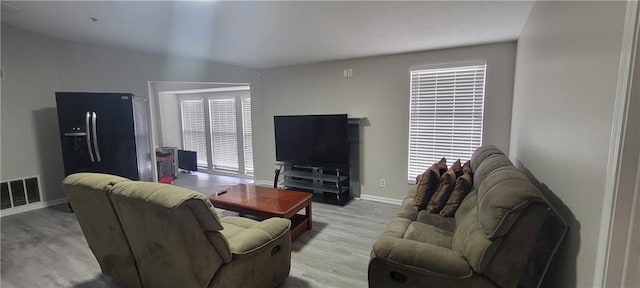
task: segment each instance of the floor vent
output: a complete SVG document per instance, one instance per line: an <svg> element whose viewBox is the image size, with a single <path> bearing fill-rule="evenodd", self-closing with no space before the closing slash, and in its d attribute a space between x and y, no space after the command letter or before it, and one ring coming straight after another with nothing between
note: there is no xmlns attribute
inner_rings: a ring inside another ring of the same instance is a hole
<svg viewBox="0 0 640 288"><path fill-rule="evenodd" d="M0 182L0 210L8 209L42 201L39 176L34 176L25 178L5 181Z"/></svg>

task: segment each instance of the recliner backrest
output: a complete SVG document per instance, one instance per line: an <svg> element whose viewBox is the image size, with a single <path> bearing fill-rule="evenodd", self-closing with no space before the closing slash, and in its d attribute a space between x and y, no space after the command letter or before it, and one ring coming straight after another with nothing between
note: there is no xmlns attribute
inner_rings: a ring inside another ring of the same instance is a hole
<svg viewBox="0 0 640 288"><path fill-rule="evenodd" d="M128 239L137 262L142 282L145 287L207 287L218 268L226 262L232 261L228 243L218 230L223 229L213 207L204 195L185 189L166 184L139 182L117 183L111 190L110 196Z"/></svg>
<svg viewBox="0 0 640 288"><path fill-rule="evenodd" d="M512 286L516 285L527 261L529 253L536 241L535 236L544 220L547 209L546 203L537 189L518 169L514 167L506 156L494 146L489 145L477 149L471 160L471 166L474 177L473 190L463 201L455 216L456 224L451 248L463 254L475 272L484 274L500 285ZM521 251L516 251L519 246Z"/></svg>
<svg viewBox="0 0 640 288"><path fill-rule="evenodd" d="M64 179L62 186L73 209L90 248L97 260L104 274L113 278L114 281L125 287L142 287L134 257L120 222L108 197L109 189L118 183L128 182L128 179L112 175L92 173L79 173L70 175Z"/></svg>

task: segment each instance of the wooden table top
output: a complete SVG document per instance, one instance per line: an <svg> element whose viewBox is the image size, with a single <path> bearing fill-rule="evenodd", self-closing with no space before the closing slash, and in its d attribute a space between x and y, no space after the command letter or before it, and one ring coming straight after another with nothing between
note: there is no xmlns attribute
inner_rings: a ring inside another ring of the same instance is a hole
<svg viewBox="0 0 640 288"><path fill-rule="evenodd" d="M227 189L225 193L217 196L213 194L208 197L213 204L223 204L226 206L233 206L241 208L274 214L282 217L289 214L295 213L302 207L306 206L311 200L313 194L310 193L280 189L276 189L268 187L258 186L251 184L238 184Z"/></svg>

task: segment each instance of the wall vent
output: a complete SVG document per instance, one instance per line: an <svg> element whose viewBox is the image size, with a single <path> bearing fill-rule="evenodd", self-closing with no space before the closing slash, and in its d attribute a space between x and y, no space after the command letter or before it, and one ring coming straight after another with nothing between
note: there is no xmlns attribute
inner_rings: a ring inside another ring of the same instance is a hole
<svg viewBox="0 0 640 288"><path fill-rule="evenodd" d="M33 176L24 178L4 181L0 182L0 209L3 210L17 207L33 203L41 202L42 197L41 192L39 176Z"/></svg>

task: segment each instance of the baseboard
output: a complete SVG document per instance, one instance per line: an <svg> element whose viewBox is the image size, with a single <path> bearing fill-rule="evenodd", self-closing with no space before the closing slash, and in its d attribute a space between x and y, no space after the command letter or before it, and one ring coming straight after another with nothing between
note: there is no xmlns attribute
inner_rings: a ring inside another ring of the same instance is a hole
<svg viewBox="0 0 640 288"><path fill-rule="evenodd" d="M0 217L2 217L21 213L39 209L60 204L68 202L66 198L62 198L43 202L39 202L6 209L0 211Z"/></svg>
<svg viewBox="0 0 640 288"><path fill-rule="evenodd" d="M273 187L273 180L255 180L254 183L255 185L262 186Z"/></svg>
<svg viewBox="0 0 640 288"><path fill-rule="evenodd" d="M384 203L397 205L401 205L403 201L403 200L391 198L376 196L364 194L361 194L359 198L355 198L355 199L359 199L372 201ZM273 187L273 181L271 180L255 180L254 184L257 185L262 186Z"/></svg>
<svg viewBox="0 0 640 288"><path fill-rule="evenodd" d="M361 194L359 199L372 201L384 203L397 205L401 205L403 201L403 200L391 198L377 196L364 194Z"/></svg>

